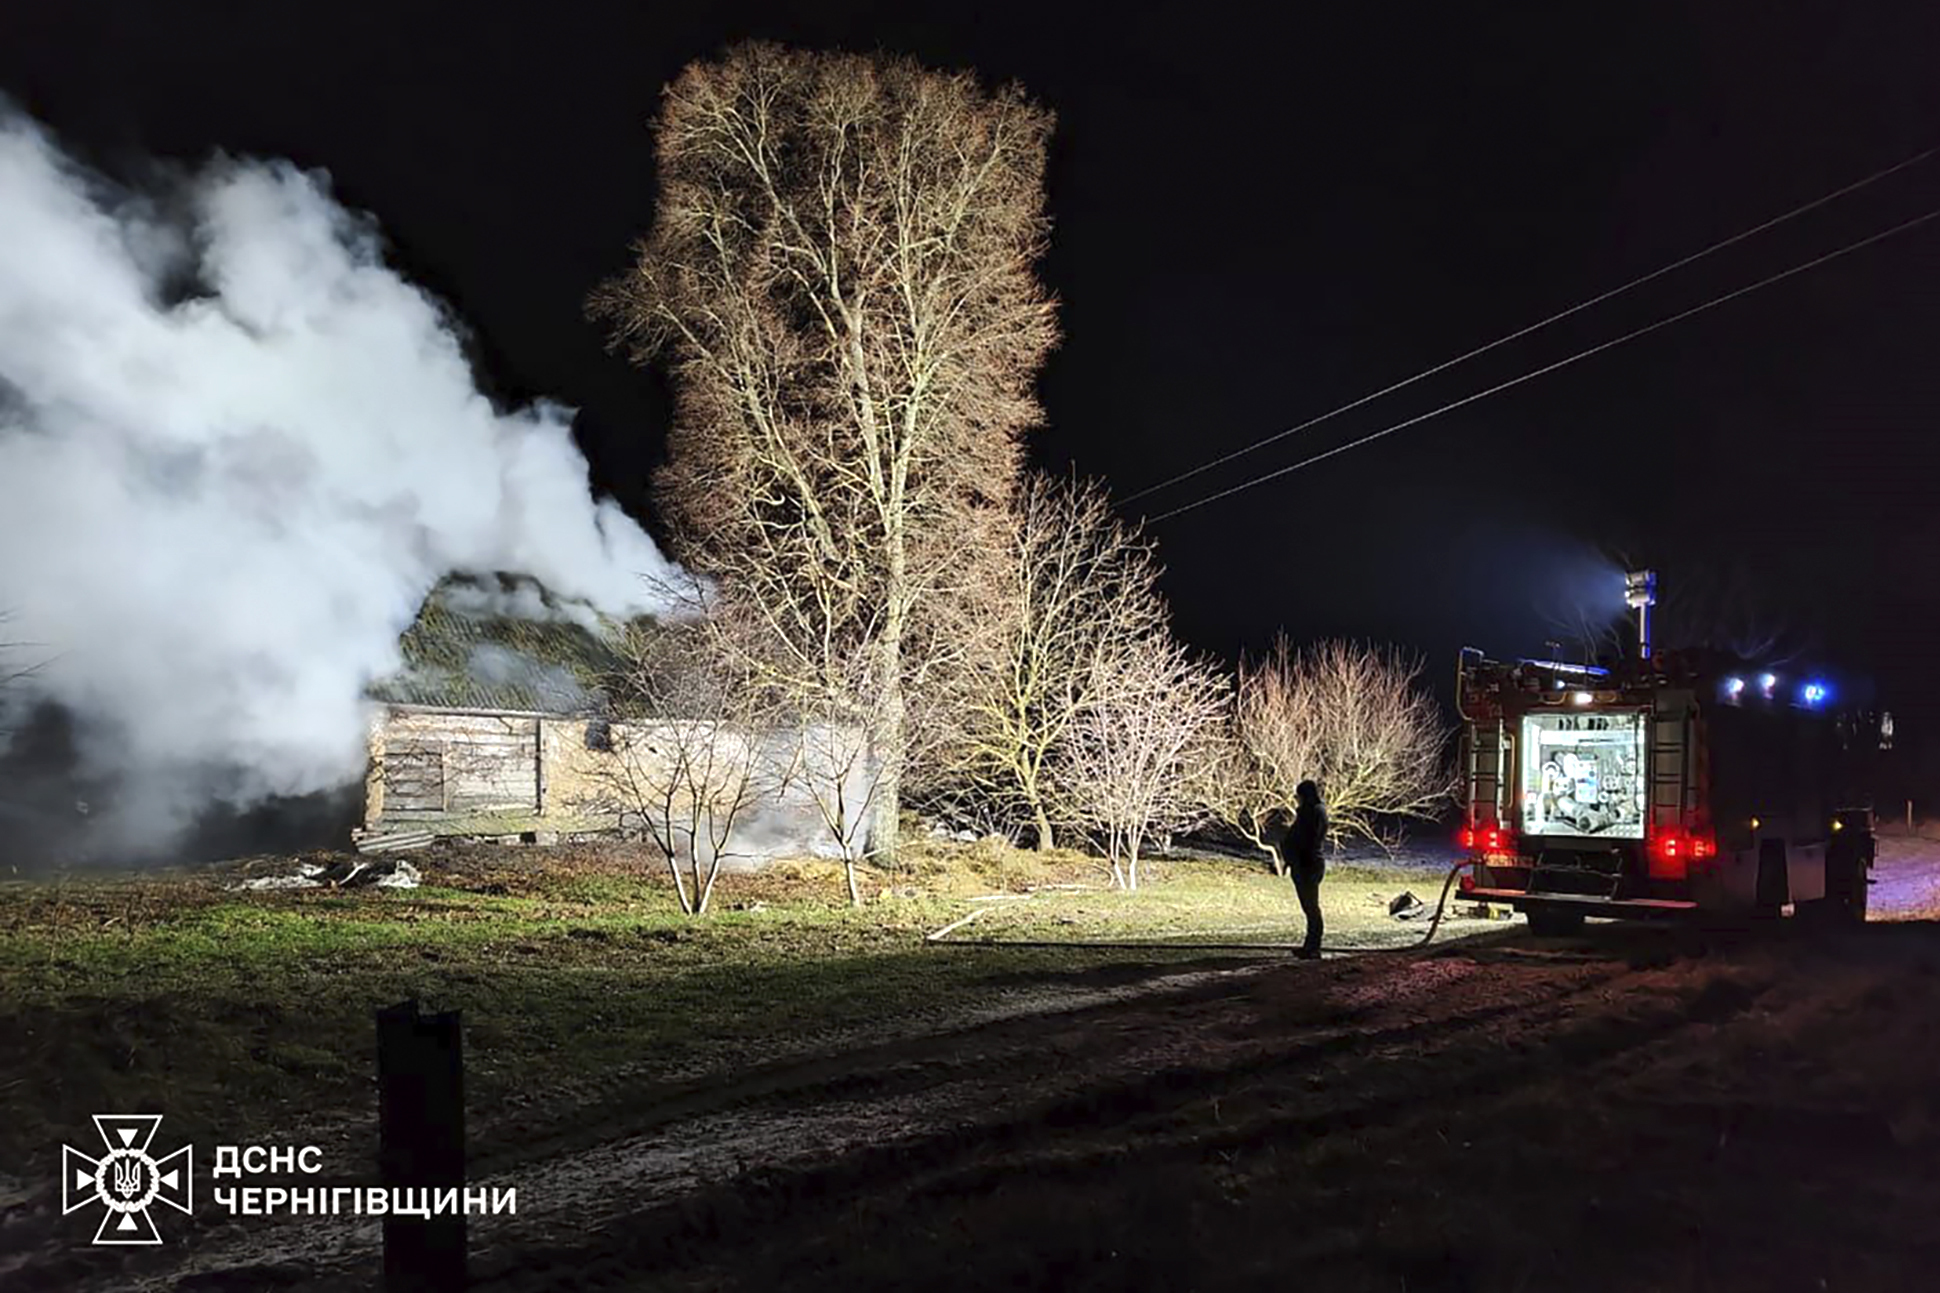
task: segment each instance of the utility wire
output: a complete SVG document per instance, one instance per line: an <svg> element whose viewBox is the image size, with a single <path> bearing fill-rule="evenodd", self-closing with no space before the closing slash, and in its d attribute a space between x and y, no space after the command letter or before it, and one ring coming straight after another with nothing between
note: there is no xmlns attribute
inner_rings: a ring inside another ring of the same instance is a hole
<svg viewBox="0 0 1940 1293"><path fill-rule="evenodd" d="M1149 519L1149 524L1164 521L1288 474L1562 368L1735 299L1939 218L1939 208L1920 216L1641 327L1554 362L1419 415L1247 481Z"/></svg>
<svg viewBox="0 0 1940 1293"><path fill-rule="evenodd" d="M1613 298L1933 157L1940 148L1929 149L1618 286L1414 375L1296 425L1126 496L1122 501L1126 504L1204 473L1479 356Z"/></svg>

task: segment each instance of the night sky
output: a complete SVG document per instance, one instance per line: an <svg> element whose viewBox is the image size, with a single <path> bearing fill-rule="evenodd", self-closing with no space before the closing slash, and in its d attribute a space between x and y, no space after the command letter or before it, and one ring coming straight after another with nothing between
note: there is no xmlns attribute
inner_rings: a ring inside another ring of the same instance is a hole
<svg viewBox="0 0 1940 1293"><path fill-rule="evenodd" d="M547 395L573 405L597 482L642 516L669 406L660 380L607 355L580 302L651 222L654 191L647 128L661 85L682 65L741 37L892 51L1023 83L1060 117L1049 181L1056 242L1043 271L1061 298L1065 340L1042 377L1049 423L1032 442L1038 464L1103 477L1120 496L1380 387L1940 142L1940 5L1386 6L1285 6L1274 19L1235 9L875 4L513 5L63 2L0 8L0 87L84 157L117 176L224 148L328 169L343 201L379 216L399 264L469 322L488 390L509 401ZM1220 654L1263 647L1274 632L1397 639L1426 652L1439 672L1464 640L1504 653L1540 649L1542 612L1595 587L1596 551L1619 551L1675 580L1734 578L1822 652L1873 673L1899 709L1940 709L1933 652L1940 623L1940 230L1939 222L1580 365L1158 527L1180 631ZM1396 421L1940 205L1938 159L1583 316L1134 507L1151 513Z"/></svg>

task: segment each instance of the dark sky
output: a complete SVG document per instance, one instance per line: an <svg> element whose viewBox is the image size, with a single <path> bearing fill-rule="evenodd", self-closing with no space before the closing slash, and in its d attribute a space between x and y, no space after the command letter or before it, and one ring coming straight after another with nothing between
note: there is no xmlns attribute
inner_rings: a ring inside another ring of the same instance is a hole
<svg viewBox="0 0 1940 1293"><path fill-rule="evenodd" d="M641 513L667 410L658 380L607 356L579 304L651 220L653 189L646 123L670 74L741 36L901 52L1022 82L1060 116L1050 179L1056 246L1043 271L1062 299L1066 340L1045 371L1036 461L1105 478L1121 495L1412 373L1940 141L1940 5L1924 0L1854 4L1271 6L1221 8L883 3L487 6L62 0L0 8L0 85L90 161L125 175L147 155L195 160L220 147L329 169L345 202L378 214L401 264L468 319L494 392L571 402L599 484ZM1274 631L1399 639L1430 653L1438 671L1465 639L1504 652L1539 648L1538 609L1592 586L1598 546L1658 565L1668 582L1734 576L1825 652L1876 674L1899 703L1940 703L1931 665L1940 630L1940 222L1566 371L1158 527L1182 632L1221 653L1263 646ZM1427 408L1940 205L1940 159L1517 345L1142 504L1153 512Z"/></svg>

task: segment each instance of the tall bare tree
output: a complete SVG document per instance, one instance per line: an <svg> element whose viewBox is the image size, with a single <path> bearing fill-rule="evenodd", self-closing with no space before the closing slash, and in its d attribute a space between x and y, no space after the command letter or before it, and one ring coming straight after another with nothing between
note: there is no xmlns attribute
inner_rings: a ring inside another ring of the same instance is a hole
<svg viewBox="0 0 1940 1293"><path fill-rule="evenodd" d="M1136 890L1145 838L1191 825L1199 812L1192 761L1222 717L1227 695L1226 679L1165 635L1150 635L1135 649L1101 658L1086 701L1066 732L1064 756L1057 765L1058 802L1077 823L1103 836L1114 881L1123 888Z"/></svg>
<svg viewBox="0 0 1940 1293"><path fill-rule="evenodd" d="M1165 633L1166 608L1156 586L1160 571L1149 540L1116 518L1104 490L1092 484L1059 482L1033 475L1020 490L1006 532L1005 567L989 605L990 646L963 675L959 742L949 761L952 772L1005 816L1030 822L1040 848L1053 847L1052 769L1071 727L1090 702L1093 684L1118 676L1118 658L1148 649L1149 640Z"/></svg>
<svg viewBox="0 0 1940 1293"><path fill-rule="evenodd" d="M1432 696L1421 684L1421 664L1390 648L1332 640L1297 651L1282 637L1263 660L1243 663L1232 714L1229 779L1213 805L1219 816L1284 866L1267 825L1292 813L1295 789L1301 780L1315 780L1326 802L1332 837L1388 842L1396 820L1430 815L1448 796L1454 783L1445 757L1449 733Z"/></svg>
<svg viewBox="0 0 1940 1293"><path fill-rule="evenodd" d="M780 644L777 682L803 695L830 689L829 659L865 654L880 672L871 728L886 771L872 810L872 849L894 848L908 692L946 664L958 645L925 614L977 583L975 553L991 549L1019 469L1019 436L1039 419L1033 377L1055 339L1054 304L1033 272L1049 237L1042 182L1051 117L1014 87L988 92L971 75L931 72L906 59L805 52L752 43L688 68L667 88L656 131L661 192L654 225L632 271L596 292L590 307L635 359L670 358L679 402L659 494L682 558L721 580L725 595L745 600Z"/></svg>

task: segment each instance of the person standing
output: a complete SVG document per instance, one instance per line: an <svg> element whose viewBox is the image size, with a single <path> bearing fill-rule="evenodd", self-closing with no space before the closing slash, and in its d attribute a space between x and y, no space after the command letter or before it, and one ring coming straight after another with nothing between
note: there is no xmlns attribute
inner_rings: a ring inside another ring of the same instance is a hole
<svg viewBox="0 0 1940 1293"><path fill-rule="evenodd" d="M1318 891L1326 870L1321 850L1327 832L1327 819L1317 786L1312 780L1300 782L1296 790L1296 812L1282 845L1282 854L1305 917L1305 937L1299 955L1304 959L1318 959L1325 926Z"/></svg>

